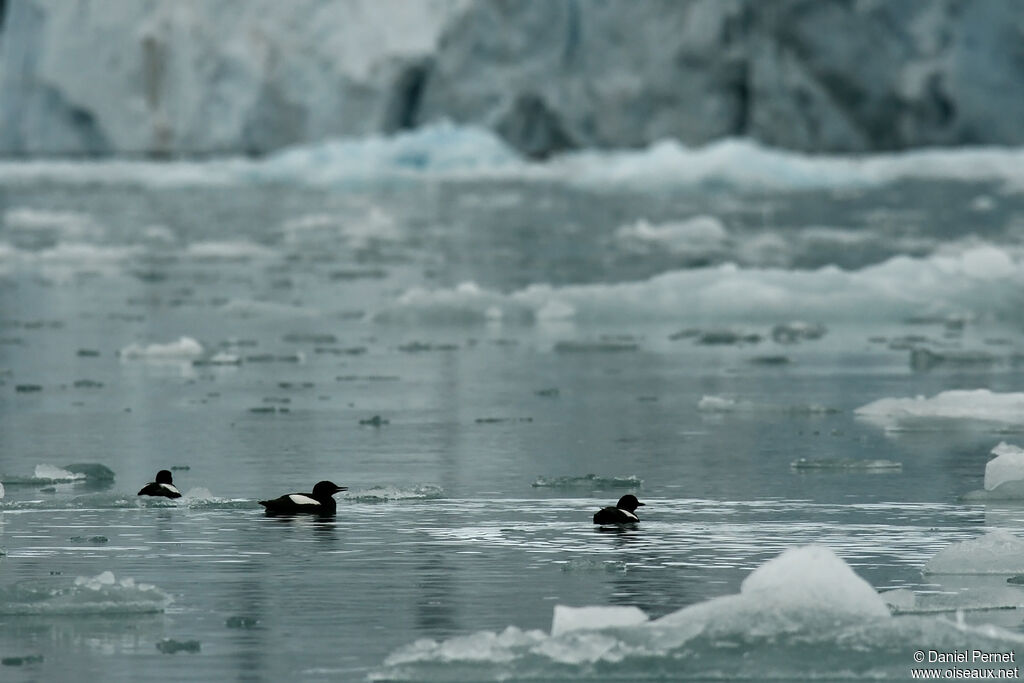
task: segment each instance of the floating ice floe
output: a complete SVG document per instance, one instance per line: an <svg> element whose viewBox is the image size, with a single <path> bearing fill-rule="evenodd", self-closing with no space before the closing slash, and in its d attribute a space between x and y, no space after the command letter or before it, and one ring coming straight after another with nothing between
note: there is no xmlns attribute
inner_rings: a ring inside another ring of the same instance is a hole
<svg viewBox="0 0 1024 683"><path fill-rule="evenodd" d="M117 160L0 162L0 181L7 184L48 182L156 186L230 185L263 182L306 184L337 184L355 180L364 181L424 178L473 181L483 177L563 183L591 187L624 186L650 190L707 184L718 184L772 190L801 190L876 186L907 179L926 179L968 182L1001 181L1011 190L1024 186L1024 150L1017 148L972 148L936 149L866 155L814 155L770 148L749 139L726 139L691 148L673 140L658 141L641 150L588 150L561 155L543 163L528 163L489 129L444 121L392 135L331 140L287 149L257 160L236 157L203 161L150 162Z"/></svg>
<svg viewBox="0 0 1024 683"><path fill-rule="evenodd" d="M0 614L9 615L103 615L162 612L170 601L170 597L154 586L136 582L131 578L116 579L112 572L105 571L95 577L79 577L72 581L63 577L48 579L22 581L0 590Z"/></svg>
<svg viewBox="0 0 1024 683"><path fill-rule="evenodd" d="M732 414L779 413L791 415L826 415L838 413L838 409L816 404L798 405L784 405L764 404L712 395L704 395L698 402L697 408L699 412L711 414Z"/></svg>
<svg viewBox="0 0 1024 683"><path fill-rule="evenodd" d="M204 350L201 344L191 337L184 336L173 342L148 344L150 345L130 344L119 352L120 357L124 359L153 360L190 360L201 356Z"/></svg>
<svg viewBox="0 0 1024 683"><path fill-rule="evenodd" d="M641 488L644 481L635 476L599 476L594 473L581 476L566 476L550 478L539 477L532 483L532 487L539 488L554 488L558 489L577 488L596 490L619 488Z"/></svg>
<svg viewBox="0 0 1024 683"><path fill-rule="evenodd" d="M704 601L649 622L640 610L619 607L575 608L556 607L552 633L509 627L499 633L484 631L440 641L424 639L395 651L370 680L446 681L451 680L746 680L834 678L836 661L853 678L906 678L908 652L924 643L941 643L943 649L1021 647L1024 637L995 627L974 628L938 617L892 616L884 599L830 550L820 546L807 546L786 551L758 568L743 582L739 593Z"/></svg>
<svg viewBox="0 0 1024 683"><path fill-rule="evenodd" d="M639 322L685 321L689 326L738 321L773 324L790 316L819 321L821 325L831 322L899 322L913 316L965 314L1021 317L1018 293L1024 286L1024 253L1017 247L970 244L920 258L900 256L853 271L830 266L813 270L743 267L734 264L670 271L643 281L559 286L537 284L509 293L489 290L469 281L452 288L408 290L372 315L376 322L429 324L476 323L540 323L553 319L621 325ZM779 330L781 339L796 329Z"/></svg>
<svg viewBox="0 0 1024 683"><path fill-rule="evenodd" d="M188 245L184 251L185 255L194 259L217 261L245 261L253 259L262 259L274 256L277 252L264 246L245 241L232 241L228 242L196 242Z"/></svg>
<svg viewBox="0 0 1024 683"><path fill-rule="evenodd" d="M835 458L820 458L814 459L800 458L791 462L791 468L802 471L831 471L854 472L893 472L902 470L902 462L884 459L857 459Z"/></svg>
<svg viewBox="0 0 1024 683"><path fill-rule="evenodd" d="M90 463L82 463L63 467L46 464L36 465L31 476L2 475L2 481L9 486L34 486L83 482L87 480L96 481L108 481L113 479L113 472L103 465Z"/></svg>
<svg viewBox="0 0 1024 683"><path fill-rule="evenodd" d="M886 603L894 614L952 613L966 611L1012 610L1024 608L1024 590L1007 582L1006 577L995 575L950 576L938 586L921 592L905 589L899 589L882 592L880 596ZM1013 618L1014 625L1019 619Z"/></svg>
<svg viewBox="0 0 1024 683"><path fill-rule="evenodd" d="M709 259L723 255L729 236L728 232L718 217L703 215L681 221L658 224L652 224L645 220L621 226L614 233L615 239L627 249L643 253L660 252L665 251L675 256L696 259Z"/></svg>
<svg viewBox="0 0 1024 683"><path fill-rule="evenodd" d="M890 431L920 427L931 421L944 420L970 421L1004 426L1024 424L1024 393L999 393L984 389L971 390L953 390L942 392L930 398L920 396L913 398L888 398L880 399L856 409L856 415Z"/></svg>
<svg viewBox="0 0 1024 683"><path fill-rule="evenodd" d="M923 570L927 574L1024 574L1024 539L1004 530L997 529L981 537L953 544L945 548L928 560Z"/></svg>
<svg viewBox="0 0 1024 683"><path fill-rule="evenodd" d="M430 484L422 484L409 487L382 486L346 492L344 497L351 501L372 503L408 500L433 500L442 498L446 495L441 487Z"/></svg>

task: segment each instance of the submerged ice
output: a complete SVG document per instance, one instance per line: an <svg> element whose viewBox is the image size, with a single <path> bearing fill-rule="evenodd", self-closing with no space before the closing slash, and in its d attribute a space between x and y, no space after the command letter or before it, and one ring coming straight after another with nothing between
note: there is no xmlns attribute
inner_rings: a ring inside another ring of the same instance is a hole
<svg viewBox="0 0 1024 683"><path fill-rule="evenodd" d="M105 571L93 577L79 577L73 580L60 577L19 582L0 590L0 614L15 615L106 615L162 612L170 601L170 597L155 586L136 582L129 577L118 580L112 572Z"/></svg>

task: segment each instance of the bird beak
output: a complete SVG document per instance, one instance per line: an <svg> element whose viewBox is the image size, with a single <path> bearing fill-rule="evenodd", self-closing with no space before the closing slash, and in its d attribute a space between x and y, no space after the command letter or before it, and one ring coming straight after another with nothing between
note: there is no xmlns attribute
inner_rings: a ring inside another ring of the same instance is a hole
<svg viewBox="0 0 1024 683"><path fill-rule="evenodd" d="M645 503L641 502L638 501L638 506L645 506Z"/></svg>
<svg viewBox="0 0 1024 683"><path fill-rule="evenodd" d="M336 488L335 493L347 490L349 488L346 486L336 486Z"/></svg>

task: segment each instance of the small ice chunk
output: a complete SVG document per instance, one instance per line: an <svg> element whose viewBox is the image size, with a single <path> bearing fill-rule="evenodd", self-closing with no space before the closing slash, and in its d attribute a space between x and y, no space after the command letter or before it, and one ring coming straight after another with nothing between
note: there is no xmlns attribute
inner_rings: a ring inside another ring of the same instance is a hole
<svg viewBox="0 0 1024 683"><path fill-rule="evenodd" d="M131 344L120 351L120 357L128 359L151 359L155 360L172 359L185 359L194 358L202 355L203 351L202 345L191 337L183 336L176 341L163 344L157 343L147 345Z"/></svg>
<svg viewBox="0 0 1024 683"><path fill-rule="evenodd" d="M34 474L35 479L50 481L71 481L85 479L87 474L73 472L48 464L40 464L35 467Z"/></svg>
<svg viewBox="0 0 1024 683"><path fill-rule="evenodd" d="M589 630L597 630L617 627L634 626L645 622L649 619L646 614L637 607L629 606L602 606L572 607L561 605L555 605L551 630L551 636L557 636L570 631Z"/></svg>
<svg viewBox="0 0 1024 683"><path fill-rule="evenodd" d="M953 544L939 551L926 563L923 571L927 574L1015 574L1024 573L1024 540L1004 530L997 529L981 537Z"/></svg>
<svg viewBox="0 0 1024 683"><path fill-rule="evenodd" d="M699 412L732 412L736 410L738 405L736 400L714 395L704 395L698 403L697 408Z"/></svg>
<svg viewBox="0 0 1024 683"><path fill-rule="evenodd" d="M991 491L1000 485L1007 482L1024 480L1024 450L1016 446L1002 442L990 451L995 457L986 464L984 482L985 491Z"/></svg>

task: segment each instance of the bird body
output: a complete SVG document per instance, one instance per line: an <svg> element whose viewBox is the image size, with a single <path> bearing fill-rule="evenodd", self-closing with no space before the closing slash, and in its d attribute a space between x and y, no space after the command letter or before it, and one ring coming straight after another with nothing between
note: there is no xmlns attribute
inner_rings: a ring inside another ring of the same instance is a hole
<svg viewBox="0 0 1024 683"><path fill-rule="evenodd" d="M182 495L178 489L172 484L172 473L168 470L160 470L156 476L155 481L148 483L139 491L137 495L154 496L173 498L180 498Z"/></svg>
<svg viewBox="0 0 1024 683"><path fill-rule="evenodd" d="M326 515L334 514L336 510L336 503L333 497L335 493L346 490L348 487L341 487L329 481L320 481L314 487L312 493L294 493L286 494L274 499L259 501L260 505L264 506L267 515L280 515L308 513Z"/></svg>
<svg viewBox="0 0 1024 683"><path fill-rule="evenodd" d="M593 518L594 523L600 525L616 525L637 523L639 519L635 512L636 508L645 504L638 501L635 496L629 494L620 498L616 505L603 508L596 513Z"/></svg>

